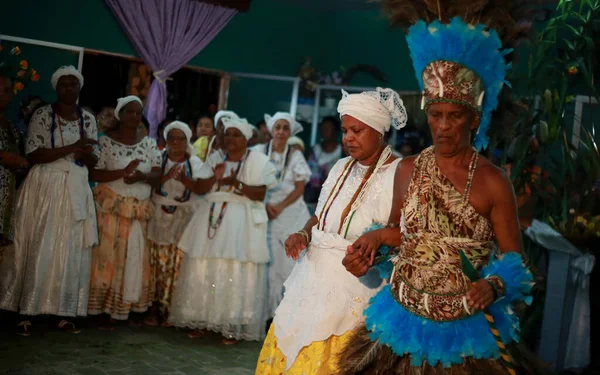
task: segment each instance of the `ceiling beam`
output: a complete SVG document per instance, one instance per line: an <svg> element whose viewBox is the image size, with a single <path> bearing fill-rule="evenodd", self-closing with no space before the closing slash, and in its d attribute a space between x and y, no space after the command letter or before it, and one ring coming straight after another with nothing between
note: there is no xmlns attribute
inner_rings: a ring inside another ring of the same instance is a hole
<svg viewBox="0 0 600 375"><path fill-rule="evenodd" d="M245 12L249 11L250 7L251 0L195 0L197 1L224 7L231 8L235 9L240 12Z"/></svg>

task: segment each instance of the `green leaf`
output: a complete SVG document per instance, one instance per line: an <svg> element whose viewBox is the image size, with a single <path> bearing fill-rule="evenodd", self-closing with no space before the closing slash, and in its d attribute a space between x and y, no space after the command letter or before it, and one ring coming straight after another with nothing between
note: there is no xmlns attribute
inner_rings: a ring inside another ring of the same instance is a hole
<svg viewBox="0 0 600 375"><path fill-rule="evenodd" d="M475 268L466 256L463 250L460 250L461 267L464 274L468 277L471 282L475 282L480 279L480 275L479 274Z"/></svg>
<svg viewBox="0 0 600 375"><path fill-rule="evenodd" d="M571 25L567 23L566 22L564 26L568 28L576 37L581 37L580 32ZM567 41L566 39L565 42Z"/></svg>

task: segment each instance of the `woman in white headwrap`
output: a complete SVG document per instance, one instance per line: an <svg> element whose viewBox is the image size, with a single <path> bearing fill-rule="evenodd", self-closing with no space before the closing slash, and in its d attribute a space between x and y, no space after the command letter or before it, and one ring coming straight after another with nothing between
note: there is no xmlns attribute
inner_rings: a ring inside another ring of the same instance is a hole
<svg viewBox="0 0 600 375"><path fill-rule="evenodd" d="M197 337L208 329L222 334L224 343L231 344L239 340L259 340L264 337L264 328L267 317L267 288L269 253L266 241L266 232L268 219L264 203L267 190L277 185L276 170L263 153L248 150L247 143L252 135L252 126L244 119L226 117L224 121L225 131L224 137L225 155L224 161L216 164L210 159L202 167L196 181L181 173L177 178L195 194L206 194L181 238L179 248L186 253L171 305L169 322L175 326L191 328L198 331L190 333L190 337Z"/></svg>
<svg viewBox="0 0 600 375"><path fill-rule="evenodd" d="M197 203L197 196L180 181L175 178L180 171L191 180L199 175L202 162L195 154L195 149L191 146L192 133L188 125L180 121L170 122L163 132L166 143L166 148L162 153L160 185L155 189L152 198L155 205L155 212L148 225L148 237L150 242L151 266L154 274L155 296L154 301L159 309L146 319L145 323L149 325L158 325L157 312L162 317L163 325L167 325L167 317L175 283L177 279L184 254L178 249L177 245L195 210Z"/></svg>
<svg viewBox="0 0 600 375"><path fill-rule="evenodd" d="M268 227L267 238L271 259L269 266L269 318L274 316L275 310L283 297L283 284L290 274L295 263L293 259L286 257L284 243L291 234L303 228L310 216L309 212L303 197L305 185L310 178L311 171L302 153L288 145L289 137L301 132L303 128L290 113L279 112L272 116L265 114L265 121L273 138L268 144L256 146L256 149L266 154L277 170L277 176L279 184L267 193L266 206L270 221Z"/></svg>
<svg viewBox="0 0 600 375"><path fill-rule="evenodd" d="M204 161L210 158L214 164L218 164L223 162L225 153L224 147L224 135L225 129L223 120L228 119L239 119L238 115L232 111L224 110L219 110L214 118L215 133L208 141Z"/></svg>
<svg viewBox="0 0 600 375"><path fill-rule="evenodd" d="M116 128L99 139L101 150L100 157L95 169L91 173L91 178L99 184L94 189L100 238L98 246L94 248L92 261L90 295L88 310L89 315L108 314L112 319L123 320L128 319L130 312L145 312L152 303L154 294L150 264L150 254L146 233L147 223L154 213L154 207L150 198L153 185L157 183L160 175L161 158L155 141L147 136L140 137L138 130L142 114L142 101L136 96L128 96L118 100L114 116L119 120ZM112 330L111 324L103 324L101 328Z"/></svg>
<svg viewBox="0 0 600 375"><path fill-rule="evenodd" d="M97 160L93 145L97 143L97 128L95 118L76 104L83 84L83 77L73 66L59 68L52 76L52 85L58 96L57 102L40 108L33 114L28 130L26 152L30 161L35 165L31 170L23 185L16 209L14 253L5 252L0 273L0 309L18 311L24 315L38 315L45 314L69 317L86 316L89 285L91 249L97 242L97 228L92 193L88 184L88 168L93 167ZM73 332L78 332L72 323L63 320L58 324L61 328ZM29 321L20 322L21 335L28 335Z"/></svg>
<svg viewBox="0 0 600 375"><path fill-rule="evenodd" d="M341 261L358 238L374 224L386 225L399 223L399 215L391 214L396 168L399 161L392 156L391 148L384 143L384 135L393 124L398 129L406 124L406 111L399 96L391 89L379 89L349 96L345 91L338 107L344 134L343 141L351 156L338 161L332 169L322 189L315 215L306 224L303 230L290 236L285 244L287 254L294 259L300 259L285 283L285 295L277 310L259 358L256 374L333 374L338 370L337 356L354 328L363 320L362 313L369 300L384 283L375 269L359 279L347 272Z"/></svg>

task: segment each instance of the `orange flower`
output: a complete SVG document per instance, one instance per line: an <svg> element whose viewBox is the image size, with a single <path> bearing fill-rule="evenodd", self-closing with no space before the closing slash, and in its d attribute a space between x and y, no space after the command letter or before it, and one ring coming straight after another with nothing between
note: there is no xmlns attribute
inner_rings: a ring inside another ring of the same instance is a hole
<svg viewBox="0 0 600 375"><path fill-rule="evenodd" d="M0 47L0 53L3 49L3 47L1 44Z"/></svg>
<svg viewBox="0 0 600 375"><path fill-rule="evenodd" d="M568 72L569 75L576 75L578 72L578 70L576 66L571 66L573 67L569 67Z"/></svg>
<svg viewBox="0 0 600 375"><path fill-rule="evenodd" d="M11 53L14 55L18 55L16 56L20 55L21 51L19 47L17 46L15 47L11 50Z"/></svg>
<svg viewBox="0 0 600 375"><path fill-rule="evenodd" d="M31 79L33 82L37 82L39 80L40 76L38 74L34 74L31 78Z"/></svg>
<svg viewBox="0 0 600 375"><path fill-rule="evenodd" d="M26 71L24 70L20 70L17 74L18 77L23 77L25 75Z"/></svg>
<svg viewBox="0 0 600 375"><path fill-rule="evenodd" d="M14 85L14 90L12 91L19 91L23 90L24 87L23 83L19 82L16 82Z"/></svg>
<svg viewBox="0 0 600 375"><path fill-rule="evenodd" d="M38 72L34 69L31 69L31 75L36 75L37 73Z"/></svg>
<svg viewBox="0 0 600 375"><path fill-rule="evenodd" d="M21 62L20 60L20 65L21 69L26 70L28 67L28 62L26 60L22 60Z"/></svg>

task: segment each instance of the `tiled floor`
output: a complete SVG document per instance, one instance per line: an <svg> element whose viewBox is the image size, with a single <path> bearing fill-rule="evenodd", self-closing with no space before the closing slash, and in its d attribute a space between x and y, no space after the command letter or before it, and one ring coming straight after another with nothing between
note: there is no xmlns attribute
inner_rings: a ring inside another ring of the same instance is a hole
<svg viewBox="0 0 600 375"><path fill-rule="evenodd" d="M187 338L186 331L154 327L135 328L121 325L115 332L106 332L91 328L85 329L80 335L72 335L52 330L38 333L26 338L4 330L0 339L0 374L23 374L42 375L57 374L90 375L119 374L136 375L163 374L242 375L253 374L261 343L255 342L241 342L233 346L226 346L221 343L219 336L213 335L194 340Z"/></svg>

